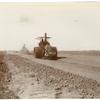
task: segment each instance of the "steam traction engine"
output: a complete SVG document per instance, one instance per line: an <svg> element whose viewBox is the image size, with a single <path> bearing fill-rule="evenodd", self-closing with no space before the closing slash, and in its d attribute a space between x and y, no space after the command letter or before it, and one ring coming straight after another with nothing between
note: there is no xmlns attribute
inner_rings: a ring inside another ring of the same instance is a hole
<svg viewBox="0 0 100 100"><path fill-rule="evenodd" d="M49 38L52 38L50 37L47 37L47 33L46 32L44 37L39 37L35 39L39 39L40 40L39 45L38 47L34 47L34 54L35 58L44 58L53 59L57 59L57 48L50 45L50 43L48 41Z"/></svg>

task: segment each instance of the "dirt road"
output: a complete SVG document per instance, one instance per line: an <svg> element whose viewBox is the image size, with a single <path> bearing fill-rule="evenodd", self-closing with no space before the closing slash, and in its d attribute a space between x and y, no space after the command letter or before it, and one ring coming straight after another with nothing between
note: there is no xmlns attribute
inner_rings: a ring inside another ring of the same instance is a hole
<svg viewBox="0 0 100 100"><path fill-rule="evenodd" d="M26 58L31 59L29 60L34 61L38 63L53 67L64 71L69 72L76 74L78 74L82 76L96 80L100 82L100 56L94 55L90 55L86 54L88 55L80 54L75 54L63 53L63 52L58 55L60 58L57 60L51 60L43 59L39 59L33 58L35 57L31 55L19 54L18 55L23 57Z"/></svg>
<svg viewBox="0 0 100 100"><path fill-rule="evenodd" d="M16 53L8 53L6 59L9 69L12 74L12 79L9 86L10 90L14 91L15 94L19 96L19 98L23 98L21 99L28 98L52 98L97 98L99 97L100 99L100 84L99 82L100 80L98 75L100 74L99 71L99 60L96 60L99 59L99 55L97 58L82 55L63 54L59 55L60 57L57 61L47 60L35 59L32 55L28 55Z"/></svg>

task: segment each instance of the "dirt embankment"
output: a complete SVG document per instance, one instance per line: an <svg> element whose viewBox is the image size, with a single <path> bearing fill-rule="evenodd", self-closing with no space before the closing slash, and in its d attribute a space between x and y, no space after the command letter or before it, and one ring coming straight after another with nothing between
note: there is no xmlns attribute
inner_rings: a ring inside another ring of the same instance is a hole
<svg viewBox="0 0 100 100"><path fill-rule="evenodd" d="M30 61L30 60L19 56L13 55L9 55L9 60L13 62L15 66L21 70L19 71L28 72L26 73L31 72L33 72L33 75L32 76L36 77L36 78L39 83L43 82L47 88L48 87L52 88L50 89L55 91L55 98L68 98L66 97L73 98L73 97L80 98L97 98L99 97L100 99L100 83L95 80L89 79L88 78L77 75L67 72L62 71L45 65L36 63L32 61Z"/></svg>
<svg viewBox="0 0 100 100"><path fill-rule="evenodd" d="M6 63L5 58L6 53L4 52L0 52L0 99L6 99L19 98L16 96L15 95L13 92L14 91L9 90L8 85L11 79L11 73L9 73L9 70Z"/></svg>

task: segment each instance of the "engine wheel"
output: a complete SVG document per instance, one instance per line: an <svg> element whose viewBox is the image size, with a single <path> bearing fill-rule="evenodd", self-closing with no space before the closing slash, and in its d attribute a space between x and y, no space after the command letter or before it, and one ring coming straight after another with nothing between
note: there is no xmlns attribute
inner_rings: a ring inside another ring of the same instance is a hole
<svg viewBox="0 0 100 100"><path fill-rule="evenodd" d="M35 47L34 50L34 54L35 58L41 58L45 55L44 54L43 52L44 52L43 48L39 47Z"/></svg>
<svg viewBox="0 0 100 100"><path fill-rule="evenodd" d="M50 47L48 50L49 58L52 59L57 59L57 48L55 47Z"/></svg>

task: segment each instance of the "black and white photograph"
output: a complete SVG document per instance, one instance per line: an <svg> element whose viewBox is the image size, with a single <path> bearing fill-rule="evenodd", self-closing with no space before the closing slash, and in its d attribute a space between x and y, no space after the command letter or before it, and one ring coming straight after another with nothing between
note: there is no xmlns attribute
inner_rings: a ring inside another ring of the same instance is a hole
<svg viewBox="0 0 100 100"><path fill-rule="evenodd" d="M94 99L100 99L100 2L91 1L77 2L72 1L70 2L0 2L0 99Z"/></svg>

